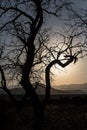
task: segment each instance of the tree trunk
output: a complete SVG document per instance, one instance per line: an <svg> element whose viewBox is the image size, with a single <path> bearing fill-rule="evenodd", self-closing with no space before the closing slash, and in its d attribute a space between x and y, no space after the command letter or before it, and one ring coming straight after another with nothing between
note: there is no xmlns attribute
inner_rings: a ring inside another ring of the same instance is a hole
<svg viewBox="0 0 87 130"><path fill-rule="evenodd" d="M33 65L34 57L34 53L35 49L34 42L37 34L42 25L43 21L43 14L41 5L41 1L35 0L32 1L35 3L36 7L36 16L34 20L33 20L31 25L30 26L30 35L28 40L27 38L27 43L26 45L27 49L26 56L26 60L24 65L22 69L22 77L21 82L20 82L22 86L25 90L28 95L29 95L30 99L31 102L34 109L35 116L36 116L39 121L38 120L38 125L40 125L39 120L40 122L40 120L43 115L44 111L41 103L38 96L35 91L30 81L29 76L30 73Z"/></svg>
<svg viewBox="0 0 87 130"><path fill-rule="evenodd" d="M4 72L2 68L2 66L0 66L1 78L1 82L2 88L0 89L2 89L8 94L12 101L16 106L18 108L19 108L19 104L18 103L12 94L7 87L6 82L6 80Z"/></svg>
<svg viewBox="0 0 87 130"><path fill-rule="evenodd" d="M28 50L26 61L22 69L22 77L21 82L20 82L22 86L25 90L27 95L30 97L30 100L32 104L34 111L35 115L35 119L38 119L36 121L36 125L38 122L38 125L37 125L39 128L40 124L39 122L43 119L44 115L43 117L44 113L44 110L40 100L39 99L39 98L34 89L30 81L29 76L33 63L34 57L34 46L32 43L30 47Z"/></svg>
<svg viewBox="0 0 87 130"><path fill-rule="evenodd" d="M38 130L36 129L40 130L38 129L42 130L44 122L44 111L43 106L40 101L37 94L36 93L31 84L30 81L26 81L24 78L21 83L23 87L26 91L28 95L30 98L30 100L32 104L34 112L35 118L34 119L35 123L34 126L34 130Z"/></svg>
<svg viewBox="0 0 87 130"><path fill-rule="evenodd" d="M45 101L48 102L49 102L50 98L50 91L51 87L50 80L50 71L51 67L55 64L57 64L62 67L64 68L65 67L70 64L73 60L73 57L70 57L70 59L66 59L68 60L64 63L63 63L59 60L57 59L50 62L46 68L45 74L46 86L46 92Z"/></svg>
<svg viewBox="0 0 87 130"><path fill-rule="evenodd" d="M50 68L52 68L48 65L46 69L46 73L45 76L46 74L45 80L46 78L46 97L45 98L47 103L50 99L50 91L51 87L50 80Z"/></svg>
<svg viewBox="0 0 87 130"><path fill-rule="evenodd" d="M49 102L50 98L50 91L51 87L50 80L50 71L51 67L56 63L53 61L51 62L50 62L46 68L45 74L46 86L46 94L45 98L46 102Z"/></svg>

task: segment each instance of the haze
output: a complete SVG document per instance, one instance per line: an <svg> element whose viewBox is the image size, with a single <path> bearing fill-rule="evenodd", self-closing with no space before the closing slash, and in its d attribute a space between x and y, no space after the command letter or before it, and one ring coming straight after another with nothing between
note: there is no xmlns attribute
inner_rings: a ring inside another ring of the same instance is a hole
<svg viewBox="0 0 87 130"><path fill-rule="evenodd" d="M52 82L52 86L58 86L63 84L67 85L65 84L80 84L87 83L87 58L86 57L82 59L79 59L77 63L75 64L72 63L64 69L60 70L61 69L56 69L52 68L52 72L54 73L53 78L54 80Z"/></svg>

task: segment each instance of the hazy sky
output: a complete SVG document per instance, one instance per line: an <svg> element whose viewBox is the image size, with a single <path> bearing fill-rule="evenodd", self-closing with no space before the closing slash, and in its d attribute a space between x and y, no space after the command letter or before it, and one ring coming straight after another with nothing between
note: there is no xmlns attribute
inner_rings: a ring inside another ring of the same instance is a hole
<svg viewBox="0 0 87 130"><path fill-rule="evenodd" d="M71 63L70 65L65 68L61 70L56 69L52 68L52 69L54 73L53 80L54 78L53 85L56 86L62 84L78 84L87 83L87 57L85 58L77 60L79 61L75 64Z"/></svg>
<svg viewBox="0 0 87 130"><path fill-rule="evenodd" d="M72 63L64 69L61 70L63 71L56 69L55 70L53 66L52 70L54 74L53 78L54 80L52 84L55 86L62 84L78 84L87 83L87 57L86 57L82 59L79 59L77 63L75 64ZM72 2L76 2L75 3L78 8L83 8L84 10L87 6L87 0L71 0ZM56 24L54 24L55 28L56 30ZM54 19L51 21L55 23L54 20ZM76 9L75 5L74 8ZM59 24L58 22L57 25Z"/></svg>
<svg viewBox="0 0 87 130"><path fill-rule="evenodd" d="M76 64L71 63L70 65L65 68L61 70L59 69L55 69L53 66L52 70L54 74L53 78L54 80L52 84L55 86L62 84L74 84L87 83L87 57L86 57L82 59L81 60L80 58ZM48 22L49 26L53 26L52 27L54 26L54 30L56 31L58 30L60 25L62 24L60 23L56 20L52 18L51 21L49 18ZM87 5L87 0L69 0L75 2L77 7L81 8L81 7L85 9ZM57 22L56 24L54 23ZM58 67L60 66L55 66Z"/></svg>

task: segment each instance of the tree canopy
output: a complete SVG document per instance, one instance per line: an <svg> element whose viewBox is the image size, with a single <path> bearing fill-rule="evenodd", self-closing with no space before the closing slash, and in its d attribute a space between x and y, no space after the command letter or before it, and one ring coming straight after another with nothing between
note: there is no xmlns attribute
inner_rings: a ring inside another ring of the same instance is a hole
<svg viewBox="0 0 87 130"><path fill-rule="evenodd" d="M74 10L72 1L64 0L25 0L0 0L0 47L4 49L0 50L0 64L1 70L2 72L2 67L6 77L6 81L11 81L10 85L11 84L13 79L14 83L18 83L23 87L30 99L34 108L35 114L40 115L42 111L42 108L40 102L36 93L33 87L32 81L33 82L40 82L42 77L43 71L45 74L45 68L48 72L53 64L57 63L62 67L64 67L68 65L72 62L76 62L78 58L81 58L87 55L87 42L86 37L87 39L86 30L86 10L84 11L83 9L84 14L78 14L76 10ZM49 87L49 82L50 81L46 82L48 89ZM55 26L55 22L52 20L54 20L59 23ZM54 25L57 29L57 25L59 25L57 31L54 27ZM60 32L60 25L62 29L62 25L64 27L63 28ZM50 22L52 26L50 28ZM48 80L50 80L49 78L48 76Z"/></svg>

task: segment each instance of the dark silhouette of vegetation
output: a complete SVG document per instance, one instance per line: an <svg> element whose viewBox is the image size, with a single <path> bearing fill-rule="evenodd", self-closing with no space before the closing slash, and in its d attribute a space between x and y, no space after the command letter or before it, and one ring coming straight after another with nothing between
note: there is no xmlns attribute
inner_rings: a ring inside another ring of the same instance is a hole
<svg viewBox="0 0 87 130"><path fill-rule="evenodd" d="M71 37L71 34L68 38L70 40L67 41L67 37L66 36L62 34L58 34L61 36L62 35L62 39L63 43L61 49L60 47L58 52L56 52L56 58L54 55L51 51L50 49L49 51L53 57L53 59L46 67L45 73L46 85L46 101L49 101L50 97L50 91L51 87L50 80L50 70L53 65L57 64L63 68L64 68L69 65L69 64L73 62L76 63L78 59L79 55L83 52L80 50L75 51L77 52L74 51L73 53L74 48L73 50L74 47L76 48L76 44L75 46L73 46L72 46L74 38L78 37L81 33L79 33L72 35ZM64 57L62 58L60 58L62 54L62 57L64 54ZM57 51L58 49L56 44L55 50L57 47ZM63 50L63 46L65 46L64 48ZM82 47L82 45L79 46Z"/></svg>
<svg viewBox="0 0 87 130"><path fill-rule="evenodd" d="M40 122L42 118L43 120L43 108L40 101L38 96L35 91L31 83L30 78L30 74L33 66L33 62L34 64L38 64L42 62L41 58L36 62L38 63L34 63L35 51L35 50L37 47L37 38L38 34L40 38L40 36L39 33L42 26L45 21L44 22L44 17L46 14L51 15L55 15L53 16L58 17L58 13L62 8L67 6L69 3L60 1L57 5L57 3L56 1L52 1L52 3L48 0L44 1L36 0L26 1L28 0L16 1L12 1L8 0L10 1L0 1L0 21L1 19L0 26L0 33L1 33L3 37L7 34L8 42L5 42L7 49L8 47L7 54L5 54L4 58L3 62L4 64L2 67L6 68L10 70L11 68L11 74L12 78L15 77L19 80L20 78L20 83L26 92L27 95L29 95L32 105L34 109L35 114L37 118L37 122L39 122L39 124L37 126L38 128L41 123ZM53 3L55 7L54 7L53 11L50 11L50 7L52 4ZM39 47L39 49L41 45L40 43ZM20 74L22 75L18 76L20 72ZM5 59L6 61L5 63L4 61ZM12 73L12 69L13 67L13 71ZM13 53L12 55L10 54ZM24 60L23 58L24 56Z"/></svg>
<svg viewBox="0 0 87 130"><path fill-rule="evenodd" d="M30 1L16 1L12 3L11 1L3 2L2 0L0 3L0 8L1 12L0 15L0 19L4 22L1 22L0 28L0 32L5 34L9 32L9 38L14 38L12 47L14 48L12 51L14 52L16 51L14 50L19 51L16 56L16 58L14 55L14 62L11 58L11 55L9 55L10 53L8 52L7 59L10 63L11 64L6 64L8 68L12 67L12 65L21 69L21 78L20 83L27 93L28 93L32 103L35 109L35 113L38 113L38 116L41 113L40 110L41 105L40 104L38 97L32 86L29 76L31 69L33 65L35 53L35 47L38 46L34 44L38 33L39 36L39 31L41 27L44 22L43 17L44 19L44 13L50 14L51 15L55 15L53 16L58 17L58 13L60 9L61 9L71 3L64 2L60 2L57 6L55 2L52 3L55 5L56 9L57 10L49 11L51 2L49 1L44 1L32 0ZM11 47L11 42L9 45L7 42L8 49ZM23 59L21 57L21 55L25 56L24 62ZM49 3L49 8L45 8ZM11 50L10 49L9 51L11 52ZM7 17L7 19L4 18ZM38 64L37 62L36 64ZM39 107L39 111L38 109ZM39 46L40 48L40 45Z"/></svg>
<svg viewBox="0 0 87 130"><path fill-rule="evenodd" d="M25 101L27 97L29 97L33 107L36 118L36 125L40 130L41 128L40 124L41 125L44 119L44 113L45 105L44 103L42 104L35 90L31 81L32 80L40 80L42 71L42 68L46 67L46 99L47 101L50 97L50 77L49 75L51 67L57 63L60 66L64 68L72 62L76 62L79 55L83 52L82 47L84 48L83 44L77 45L79 44L72 44L74 43L74 39L77 39L82 34L82 30L81 32L71 31L67 31L66 36L65 34L61 34L57 33L64 39L56 44L55 42L55 46L50 46L52 45L49 40L50 38L48 32L49 34L49 29L47 30L44 23L45 23L48 16L52 16L57 18L60 16L60 12L65 8L65 9L69 10L69 6L72 4L68 1L62 0L59 1L55 0L18 0L9 0L5 1L1 0L0 3L0 24L1 44L5 43L4 44L5 48L3 54L1 58L0 69L2 79L1 82L3 88L9 95L14 102L17 103L12 95L7 88L6 81L5 77L11 77L8 81L12 79L15 83L17 82L22 86L26 93L22 99L21 101L23 106ZM64 57L62 60L60 57L62 54ZM4 74L4 69L6 73L7 71L7 75ZM36 76L38 72L39 76ZM58 56L55 58L56 54ZM52 60L50 59L53 58Z"/></svg>
<svg viewBox="0 0 87 130"><path fill-rule="evenodd" d="M1 65L0 64L0 68L1 80L1 85L0 89L3 89L9 96L13 102L16 106L18 109L19 106L16 100L7 87L6 83L6 79L5 76L4 71ZM3 52L3 47L1 47L0 50L0 60Z"/></svg>
<svg viewBox="0 0 87 130"><path fill-rule="evenodd" d="M60 62L61 61L57 59L50 62L50 63L46 68L46 102L48 100L49 102L50 96L50 91L51 87L50 82L50 71L51 67L55 64L57 64L62 67L63 67L63 68L67 66L73 61L75 57L71 56L70 55L70 59L68 59L68 61L64 63Z"/></svg>

